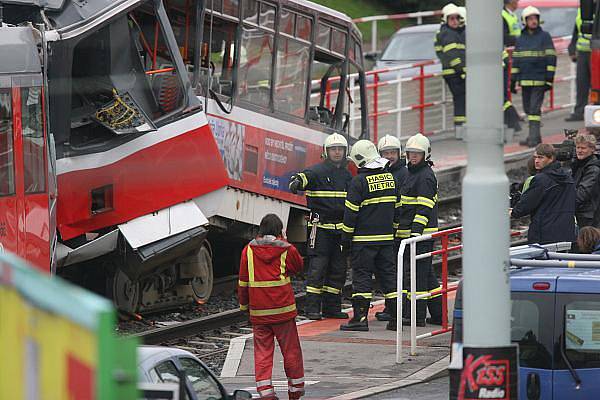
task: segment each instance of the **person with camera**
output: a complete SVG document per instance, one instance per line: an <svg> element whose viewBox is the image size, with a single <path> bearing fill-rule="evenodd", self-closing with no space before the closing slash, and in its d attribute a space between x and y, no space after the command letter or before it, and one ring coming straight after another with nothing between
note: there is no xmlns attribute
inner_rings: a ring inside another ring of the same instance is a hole
<svg viewBox="0 0 600 400"><path fill-rule="evenodd" d="M523 9L522 18L525 28L517 39L513 57L511 91L516 94L515 84L519 83L522 88L523 106L528 117L529 127L529 137L519 143L532 148L542 142L541 133L541 109L546 91L552 88L556 66L556 53L551 36L540 27L540 11L531 5Z"/></svg>
<svg viewBox="0 0 600 400"><path fill-rule="evenodd" d="M511 217L518 218L530 215L531 219L528 234L528 244L541 244L557 242L575 242L575 209L576 199L575 184L571 176L556 159L555 147L550 144L539 144L535 150L534 156L537 173L532 179L528 188L522 194L520 199L511 211Z"/></svg>
<svg viewBox="0 0 600 400"><path fill-rule="evenodd" d="M575 137L576 157L572 165L572 172L576 188L576 211L575 213L578 227L592 226L599 227L600 223L600 211L598 211L600 204L600 161L595 154L596 140L595 136L588 134L581 134Z"/></svg>

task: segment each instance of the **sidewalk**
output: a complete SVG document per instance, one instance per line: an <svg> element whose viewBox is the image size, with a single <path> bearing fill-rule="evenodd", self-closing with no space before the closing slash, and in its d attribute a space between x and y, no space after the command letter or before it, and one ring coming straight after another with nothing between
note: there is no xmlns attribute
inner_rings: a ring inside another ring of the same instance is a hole
<svg viewBox="0 0 600 400"><path fill-rule="evenodd" d="M304 357L306 389L305 399L326 399L347 400L359 398L422 382L445 372L448 362L450 335L449 333L420 341L416 357L408 357L409 335L409 327L404 328L405 362L399 365L395 363L395 343L396 333L385 329L386 323L374 320L374 313L383 309L383 301L375 302L369 313L369 332L341 332L338 326L346 320L302 321L298 326ZM255 394L253 359L253 345L250 334L231 345L223 370L221 380L229 390L238 389L245 389ZM277 347L275 351L273 378L277 393L281 399L287 398L287 384L283 369L282 358ZM417 328L417 334L429 332L440 328L433 325L425 328ZM453 296L449 296L450 317L453 309Z"/></svg>

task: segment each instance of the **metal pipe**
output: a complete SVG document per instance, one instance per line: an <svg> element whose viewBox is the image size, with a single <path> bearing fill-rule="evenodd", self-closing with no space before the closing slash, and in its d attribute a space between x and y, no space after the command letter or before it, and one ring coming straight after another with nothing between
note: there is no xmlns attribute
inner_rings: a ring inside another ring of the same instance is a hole
<svg viewBox="0 0 600 400"><path fill-rule="evenodd" d="M515 259L511 259L510 262L512 266L519 267L546 268L593 268L597 269L600 268L600 262L596 261L563 260L537 260Z"/></svg>
<svg viewBox="0 0 600 400"><path fill-rule="evenodd" d="M468 65L467 78L467 114L466 137L468 157L467 169L462 186L463 225L464 305L464 347L479 348L510 346L510 292L508 275L510 231L508 209L508 179L505 172L503 152L503 99L501 2L494 0L467 0L468 15L466 56Z"/></svg>

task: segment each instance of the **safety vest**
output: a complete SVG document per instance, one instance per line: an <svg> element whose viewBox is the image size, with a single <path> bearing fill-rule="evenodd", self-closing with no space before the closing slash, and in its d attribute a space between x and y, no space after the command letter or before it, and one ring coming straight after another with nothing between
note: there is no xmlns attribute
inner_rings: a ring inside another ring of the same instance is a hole
<svg viewBox="0 0 600 400"><path fill-rule="evenodd" d="M509 29L509 35L515 37L519 37L521 33L521 27L518 18L515 14L511 13L505 9L503 9L502 12L502 16L506 22Z"/></svg>
<svg viewBox="0 0 600 400"><path fill-rule="evenodd" d="M582 22L581 13L581 9L579 9L577 15L576 20L576 24L578 36L578 41L577 39L576 47L577 51L584 52L591 52L591 47L590 43L591 35L589 34L582 34L581 30Z"/></svg>

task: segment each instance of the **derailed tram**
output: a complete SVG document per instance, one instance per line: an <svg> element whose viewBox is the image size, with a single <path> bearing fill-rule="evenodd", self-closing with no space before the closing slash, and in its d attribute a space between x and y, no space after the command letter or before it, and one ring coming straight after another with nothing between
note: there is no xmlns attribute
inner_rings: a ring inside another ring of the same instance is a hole
<svg viewBox="0 0 600 400"><path fill-rule="evenodd" d="M367 112L360 33L347 16L309 2L246 0L168 1L168 7L160 0L98 0L90 3L73 0L47 0L42 8L33 0L4 1L0 43L0 175L0 241L4 249L16 253L46 271L54 272L113 298L119 310L149 311L209 298L213 281L213 257L220 256L220 267L234 269L243 244L265 212L276 212L283 217L291 241L304 240L305 199L286 190L290 175L318 161L326 135L338 131L353 140L368 137ZM350 101L360 103L360 115L351 115Z"/></svg>

